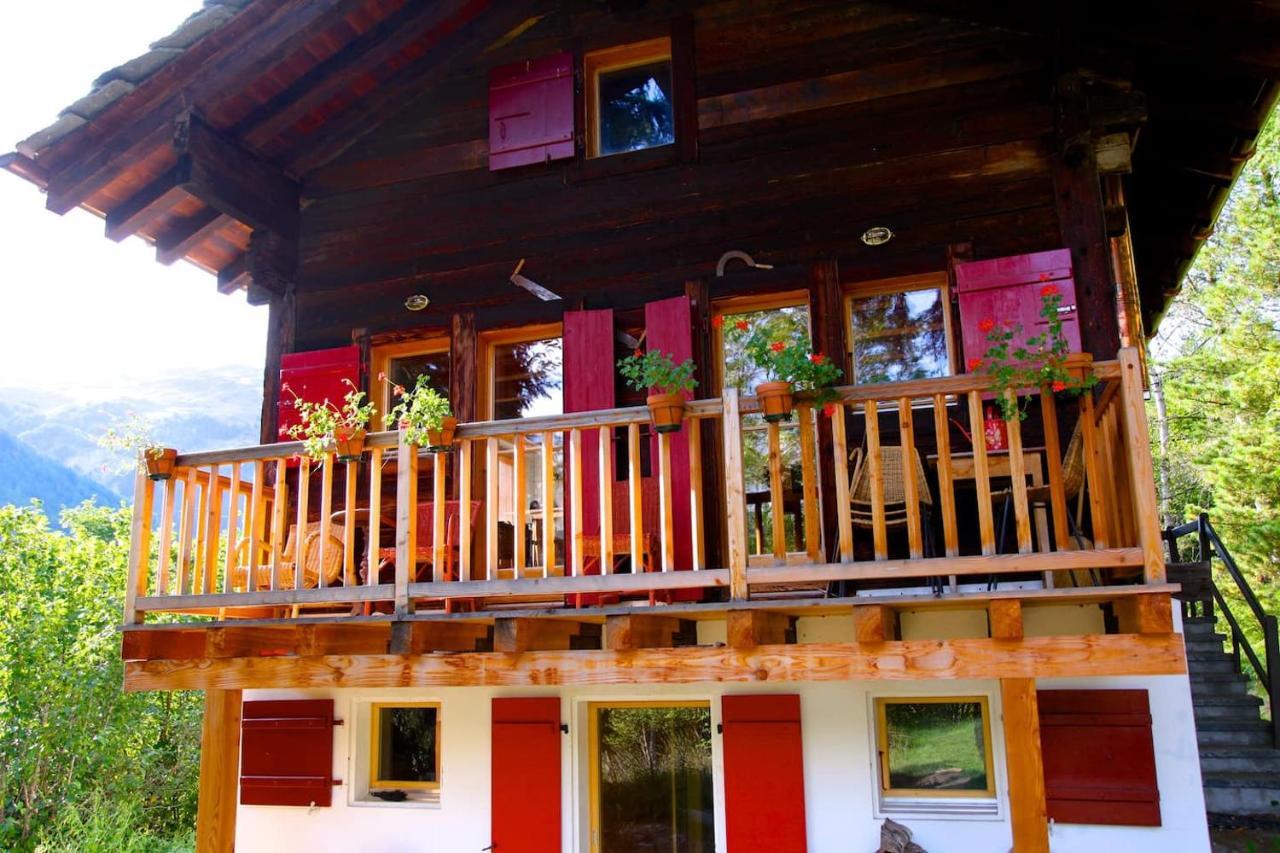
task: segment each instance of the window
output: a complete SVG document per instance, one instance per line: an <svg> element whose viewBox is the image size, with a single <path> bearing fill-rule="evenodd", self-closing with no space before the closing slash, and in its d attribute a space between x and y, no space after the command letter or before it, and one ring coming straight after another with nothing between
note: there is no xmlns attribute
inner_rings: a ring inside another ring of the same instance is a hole
<svg viewBox="0 0 1280 853"><path fill-rule="evenodd" d="M995 798L988 704L986 696L879 698L875 700L878 765L882 803L895 798Z"/></svg>
<svg viewBox="0 0 1280 853"><path fill-rule="evenodd" d="M412 703L380 704L376 703L371 706L370 792L398 790L409 791L429 791L440 787L440 705L432 703Z"/></svg>
<svg viewBox="0 0 1280 853"><path fill-rule="evenodd" d="M947 376L953 372L948 292L944 273L856 284L847 292L845 310L854 384L880 383Z"/></svg>
<svg viewBox="0 0 1280 853"><path fill-rule="evenodd" d="M420 376L426 376L431 387L447 396L450 389L450 357L448 338L434 338L374 346L372 353L371 388L369 399L375 404L382 429L394 429L396 425L386 422L385 415L398 401L393 398L390 383L412 389ZM380 381L378 377L385 374L387 382Z"/></svg>
<svg viewBox="0 0 1280 853"><path fill-rule="evenodd" d="M669 145L675 142L671 52L670 39L666 37L589 53L584 57L584 77L586 81L585 111L589 158Z"/></svg>
<svg viewBox="0 0 1280 853"><path fill-rule="evenodd" d="M710 853L715 850L710 708L707 703L652 704L648 703L613 703L589 705L591 850L595 853L622 853L639 850L667 853Z"/></svg>

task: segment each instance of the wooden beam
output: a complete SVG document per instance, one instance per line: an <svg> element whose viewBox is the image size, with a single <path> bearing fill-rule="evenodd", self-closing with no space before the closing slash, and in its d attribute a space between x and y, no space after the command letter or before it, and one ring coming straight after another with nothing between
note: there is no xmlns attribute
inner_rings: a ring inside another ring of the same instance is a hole
<svg viewBox="0 0 1280 853"><path fill-rule="evenodd" d="M798 564L747 570L748 584L786 583L897 578L919 578L940 575L980 575L1076 569L1103 569L1143 566L1143 551L1139 548L1115 548L1090 551L1069 551L1046 553L974 555L949 558L945 557L916 560L905 558L844 564L834 563L813 565Z"/></svg>
<svg viewBox="0 0 1280 853"><path fill-rule="evenodd" d="M893 608L885 605L856 606L853 611L856 640L860 643L882 643L895 640L897 635L897 616Z"/></svg>
<svg viewBox="0 0 1280 853"><path fill-rule="evenodd" d="M241 255L217 272L217 288L220 293L229 294L241 289L246 289L251 281L248 269L246 253Z"/></svg>
<svg viewBox="0 0 1280 853"><path fill-rule="evenodd" d="M184 258L218 231L232 222L232 218L212 208L207 208L192 216L182 219L156 238L156 256L159 263L169 265Z"/></svg>
<svg viewBox="0 0 1280 853"><path fill-rule="evenodd" d="M754 609L752 610L732 610L727 613L727 642L730 648L742 649L768 645L782 645L786 643L786 636L790 626L790 618L783 614Z"/></svg>
<svg viewBox="0 0 1280 853"><path fill-rule="evenodd" d="M1118 621L1118 628L1121 633L1154 634L1166 634L1173 630L1171 597L1167 595L1138 595L1115 600L1113 604L1114 611Z"/></svg>
<svg viewBox="0 0 1280 853"><path fill-rule="evenodd" d="M553 630L564 645L573 632L567 627L540 629L527 625L540 620L515 620L495 632L495 650L503 633L507 649L526 648L525 654L496 653L246 658L193 661L134 661L125 663L125 690L463 686L520 686L588 684L684 684L702 682L745 683L811 681L1086 677L1184 674L1187 668L1181 635L1092 635L1069 637L1029 637L1019 641L972 639L885 642L880 644L838 643L763 645L748 649L706 646L616 651L530 650L531 632Z"/></svg>
<svg viewBox="0 0 1280 853"><path fill-rule="evenodd" d="M268 327L263 379L263 399L260 422L260 440L264 446L279 441L278 428L278 405L280 398L280 372L283 354L294 350L296 322L296 303L294 289L291 284L283 294L269 301Z"/></svg>
<svg viewBox="0 0 1280 853"><path fill-rule="evenodd" d="M109 239L119 242L132 235L171 210L187 196L184 186L189 174L187 163L181 162L150 182L106 214L105 234Z"/></svg>
<svg viewBox="0 0 1280 853"><path fill-rule="evenodd" d="M1047 810L1035 681L1031 677L1001 679L1002 718L1006 758L1013 841L1013 850L1017 853L1049 853Z"/></svg>
<svg viewBox="0 0 1280 853"><path fill-rule="evenodd" d="M239 764L241 711L241 691L237 689L210 689L206 691L204 716L202 726L196 834L196 849L198 853L230 853L234 850Z"/></svg>
<svg viewBox="0 0 1280 853"><path fill-rule="evenodd" d="M518 654L536 651L565 651L571 649L573 638L580 636L584 626L582 622L564 619L498 618L494 624L494 653Z"/></svg>
<svg viewBox="0 0 1280 853"><path fill-rule="evenodd" d="M1016 599L995 599L988 604L988 611L990 635L993 639L1022 639L1024 635L1023 630L1022 603Z"/></svg>
<svg viewBox="0 0 1280 853"><path fill-rule="evenodd" d="M675 646L674 637L680 630L680 621L673 617L639 614L627 614L606 617L603 636L603 649L618 651L629 649L654 648L668 648Z"/></svg>
<svg viewBox="0 0 1280 853"><path fill-rule="evenodd" d="M393 627L390 654L426 654L434 652L475 651L481 650L488 638L489 626L483 623L459 622L396 622Z"/></svg>

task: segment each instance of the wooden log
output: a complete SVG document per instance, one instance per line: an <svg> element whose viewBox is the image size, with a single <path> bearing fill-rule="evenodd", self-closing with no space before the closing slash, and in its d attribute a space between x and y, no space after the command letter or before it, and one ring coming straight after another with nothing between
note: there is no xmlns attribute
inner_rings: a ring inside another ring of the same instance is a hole
<svg viewBox="0 0 1280 853"><path fill-rule="evenodd" d="M202 853L231 853L235 845L235 827L239 778L239 761L242 696L240 690L208 689L206 693L201 739L196 830L196 849Z"/></svg>
<svg viewBox="0 0 1280 853"><path fill-rule="evenodd" d="M631 649L652 648L669 648L675 645L675 636L680 630L680 623L678 619L664 616L641 614L621 614L606 617L603 634L603 648L616 651Z"/></svg>
<svg viewBox="0 0 1280 853"><path fill-rule="evenodd" d="M886 560L888 555L883 465L879 426L878 401L865 401L864 406L867 452L864 463L867 467L870 484L872 503L872 519L874 552L876 560Z"/></svg>
<svg viewBox="0 0 1280 853"><path fill-rule="evenodd" d="M415 573L418 536L417 531L418 477L419 464L417 448L408 442L406 431L400 431L398 435L399 445L397 449L396 536L396 557L394 577L394 604L396 615L404 615L410 612L409 585Z"/></svg>
<svg viewBox="0 0 1280 853"><path fill-rule="evenodd" d="M570 650L573 638L580 636L583 623L565 619L536 619L518 617L496 619L494 623L494 653L519 654L527 652L549 650Z"/></svg>
<svg viewBox="0 0 1280 853"><path fill-rule="evenodd" d="M1022 603L1017 599L994 599L988 603L988 611L990 635L993 639L1021 639L1023 635Z"/></svg>
<svg viewBox="0 0 1280 853"><path fill-rule="evenodd" d="M853 608L855 638L858 643L882 643L897 640L897 614L889 605L874 605L857 606Z"/></svg>
<svg viewBox="0 0 1280 853"><path fill-rule="evenodd" d="M968 396L968 406L972 443L975 488L977 492L977 502L981 547L983 555L994 555L996 550L989 471L983 427L984 420L981 395L976 391L969 391Z"/></svg>
<svg viewBox="0 0 1280 853"><path fill-rule="evenodd" d="M852 563L854 557L852 528L850 483L848 467L848 452L846 435L845 412L843 405L833 403L831 420L834 474L836 501L836 513L839 548L839 558L842 563Z"/></svg>
<svg viewBox="0 0 1280 853"><path fill-rule="evenodd" d="M747 579L746 515L741 429L738 393L736 388L725 388L723 394L723 412L722 431L725 480L725 501L727 532L727 567L730 573L730 597L736 601L743 601L749 598Z"/></svg>
<svg viewBox="0 0 1280 853"><path fill-rule="evenodd" d="M1049 853L1049 839L1044 774L1041 750L1040 727L1034 677L1009 677L1000 679L1001 691L1002 719L1008 776L1009 798L1014 850L1023 853Z"/></svg>
<svg viewBox="0 0 1280 853"><path fill-rule="evenodd" d="M1173 631L1172 600L1168 594L1152 594L1129 596L1115 601L1113 605L1120 633L1157 634L1166 634Z"/></svg>
<svg viewBox="0 0 1280 853"><path fill-rule="evenodd" d="M1142 395L1143 379L1140 359L1136 348L1125 348L1118 354L1122 372L1121 383L1122 387L1121 402L1126 435L1129 439L1127 453L1129 478L1133 496L1133 509L1140 545L1144 552L1144 582L1149 583L1162 583L1165 578L1165 566L1160 534L1160 525L1149 446L1149 430Z"/></svg>
<svg viewBox="0 0 1280 853"><path fill-rule="evenodd" d="M959 550L955 498L955 487L952 469L950 435L950 426L946 405L946 397L940 393L933 396L935 436L937 447L937 473L939 485L939 501L941 509L945 556L951 557L958 556Z"/></svg>
<svg viewBox="0 0 1280 853"><path fill-rule="evenodd" d="M818 469L816 458L814 427L814 412L811 406L798 406L797 412L801 457L803 504L803 531L805 551L812 563L822 561L821 525L822 509L818 503Z"/></svg>
<svg viewBox="0 0 1280 853"><path fill-rule="evenodd" d="M726 633L728 647L737 649L750 648L765 645L781 645L786 643L791 620L785 614L754 609L749 610L730 610L726 615Z"/></svg>

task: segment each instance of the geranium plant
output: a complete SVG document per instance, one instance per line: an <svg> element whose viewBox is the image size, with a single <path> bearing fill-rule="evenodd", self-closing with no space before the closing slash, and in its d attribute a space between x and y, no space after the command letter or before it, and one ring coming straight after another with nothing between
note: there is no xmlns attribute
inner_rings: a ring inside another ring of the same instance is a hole
<svg viewBox="0 0 1280 853"><path fill-rule="evenodd" d="M1094 375L1076 376L1065 366L1070 346L1063 334L1059 309L1062 303L1062 294L1055 284L1042 287L1040 316L1047 322L1043 333L1024 338L1022 324L996 321L993 317L980 320L979 328L986 336L988 347L982 359L970 359L967 365L969 372L990 375L1003 420L1025 419L1028 400L1018 401L1017 390L1025 388L1045 388L1052 392L1079 394L1093 387L1097 381Z"/></svg>
<svg viewBox="0 0 1280 853"><path fill-rule="evenodd" d="M365 393L349 380L343 380L349 388L340 407L326 398L323 402L315 403L302 399L287 383L282 388L293 396L293 406L301 421L289 429L288 433L291 438L302 441L307 455L313 459L321 459L329 452L337 450L346 462L359 457L363 447L363 435L375 411L374 404L365 400ZM356 439L360 439L354 447L350 444Z"/></svg>
<svg viewBox="0 0 1280 853"><path fill-rule="evenodd" d="M792 395L794 391L810 392L813 402L820 405L833 402L837 396L832 387L842 378L843 372L825 353L813 352L807 335L800 331L782 335L762 324L752 328L743 345L751 361L770 381L757 386L756 393L761 402L766 420L775 421L790 418L793 402Z"/></svg>
<svg viewBox="0 0 1280 853"><path fill-rule="evenodd" d="M405 439L409 444L438 451L446 449L452 444L452 438L456 423L448 398L430 385L426 375L419 376L413 389L407 390L402 386L388 381L385 374L380 374L380 380L390 383L392 395L399 400L388 413L389 422L397 423L405 433Z"/></svg>
<svg viewBox="0 0 1280 853"><path fill-rule="evenodd" d="M152 480L165 480L171 476L177 454L175 449L165 447L152 438L152 422L130 411L126 420L109 428L98 440L99 446L130 456L130 467L136 464L138 471L144 471Z"/></svg>
<svg viewBox="0 0 1280 853"><path fill-rule="evenodd" d="M645 352L637 348L632 355L618 361L617 367L629 386L638 391L656 389L663 394L681 393L691 391L697 387L697 380L693 378L694 364L693 359L687 359L677 365L673 358L658 349Z"/></svg>

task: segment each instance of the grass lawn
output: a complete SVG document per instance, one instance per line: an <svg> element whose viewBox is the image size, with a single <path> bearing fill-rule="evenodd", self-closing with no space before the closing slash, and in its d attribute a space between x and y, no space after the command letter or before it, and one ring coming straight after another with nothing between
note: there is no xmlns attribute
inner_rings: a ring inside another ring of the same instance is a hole
<svg viewBox="0 0 1280 853"><path fill-rule="evenodd" d="M980 711L976 703L949 704L933 703L890 704L885 710L889 726L889 765L891 787L969 790L984 790L987 786L985 759Z"/></svg>

